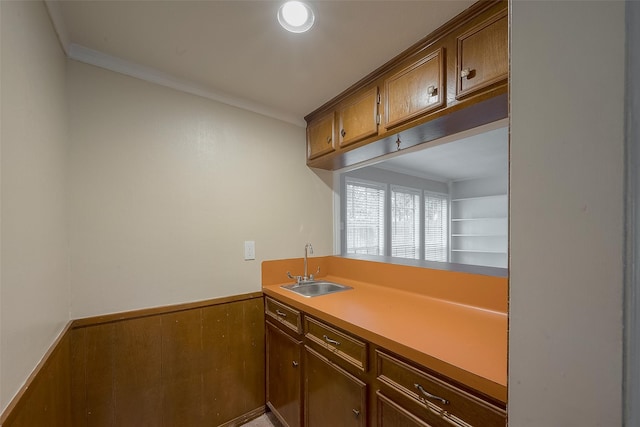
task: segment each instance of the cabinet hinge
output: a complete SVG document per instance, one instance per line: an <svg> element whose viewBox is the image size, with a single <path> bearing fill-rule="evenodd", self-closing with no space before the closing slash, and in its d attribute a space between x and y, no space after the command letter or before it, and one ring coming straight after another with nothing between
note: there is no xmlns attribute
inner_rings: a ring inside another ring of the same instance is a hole
<svg viewBox="0 0 640 427"><path fill-rule="evenodd" d="M380 104L381 102L381 96L379 92L377 95L377 104Z"/></svg>
<svg viewBox="0 0 640 427"><path fill-rule="evenodd" d="M381 117L380 114L377 114L376 117L376 124L379 125L380 125L381 121Z"/></svg>

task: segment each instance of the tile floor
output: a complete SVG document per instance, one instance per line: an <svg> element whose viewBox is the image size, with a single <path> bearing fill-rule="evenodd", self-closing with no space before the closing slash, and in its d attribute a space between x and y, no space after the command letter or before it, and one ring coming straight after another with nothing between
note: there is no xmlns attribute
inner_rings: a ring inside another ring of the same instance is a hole
<svg viewBox="0 0 640 427"><path fill-rule="evenodd" d="M243 424L243 427L282 427L282 425L277 419L271 412L267 412L261 416L253 420L252 420L245 424Z"/></svg>

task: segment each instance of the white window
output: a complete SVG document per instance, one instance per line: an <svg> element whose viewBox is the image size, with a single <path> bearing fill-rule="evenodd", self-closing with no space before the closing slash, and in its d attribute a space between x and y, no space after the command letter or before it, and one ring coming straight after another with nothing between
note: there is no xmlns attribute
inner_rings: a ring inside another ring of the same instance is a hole
<svg viewBox="0 0 640 427"><path fill-rule="evenodd" d="M420 200L421 192L418 190L396 186L392 186L391 191L391 255L394 257L420 259Z"/></svg>
<svg viewBox="0 0 640 427"><path fill-rule="evenodd" d="M448 196L441 194L424 192L425 222L425 260L445 262L448 260Z"/></svg>
<svg viewBox="0 0 640 427"><path fill-rule="evenodd" d="M344 225L343 242L343 254L363 254L431 261L445 262L449 261L449 199L447 194L435 193L421 189L407 187L349 177L346 177L343 192L343 221Z"/></svg>
<svg viewBox="0 0 640 427"><path fill-rule="evenodd" d="M347 178L345 188L345 223L346 253L377 255L385 255L385 199L386 185Z"/></svg>

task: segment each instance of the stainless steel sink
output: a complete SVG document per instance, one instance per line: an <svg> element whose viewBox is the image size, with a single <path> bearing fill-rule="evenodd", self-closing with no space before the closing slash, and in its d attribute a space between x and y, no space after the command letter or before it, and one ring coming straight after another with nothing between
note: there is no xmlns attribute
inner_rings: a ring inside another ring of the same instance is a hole
<svg viewBox="0 0 640 427"><path fill-rule="evenodd" d="M289 285L283 285L280 287L296 293L305 297L312 297L324 295L353 289L352 287L331 282L325 281L317 281L306 281Z"/></svg>

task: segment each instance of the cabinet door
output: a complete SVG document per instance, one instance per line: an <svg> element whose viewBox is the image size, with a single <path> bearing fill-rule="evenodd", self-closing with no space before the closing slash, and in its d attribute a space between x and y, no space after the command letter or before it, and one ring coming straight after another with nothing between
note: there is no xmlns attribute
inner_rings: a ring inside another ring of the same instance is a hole
<svg viewBox="0 0 640 427"><path fill-rule="evenodd" d="M307 159L310 160L335 151L334 140L334 112L332 112L315 120L310 123L307 128Z"/></svg>
<svg viewBox="0 0 640 427"><path fill-rule="evenodd" d="M305 427L325 427L329 426L352 427L366 427L367 416L366 409L366 384L345 371L308 347L305 347Z"/></svg>
<svg viewBox="0 0 640 427"><path fill-rule="evenodd" d="M267 321L266 339L267 349L267 402L274 413L287 425L291 427L301 426L301 410L302 374L300 365L302 348L301 341L296 340Z"/></svg>
<svg viewBox="0 0 640 427"><path fill-rule="evenodd" d="M340 133L339 138L341 148L363 140L366 138L377 135L378 117L378 90L377 86L364 91L357 93L343 102L338 112Z"/></svg>
<svg viewBox="0 0 640 427"><path fill-rule="evenodd" d="M386 397L378 391L376 396L378 416L377 419L377 427L433 427L407 410Z"/></svg>
<svg viewBox="0 0 640 427"><path fill-rule="evenodd" d="M457 38L458 59L457 70L457 98L465 96L502 80L506 80L508 76L508 25L507 12L505 9Z"/></svg>
<svg viewBox="0 0 640 427"><path fill-rule="evenodd" d="M443 49L438 49L411 65L388 77L385 81L384 89L385 109L385 128L390 129L397 125L401 124L442 106L444 102L443 83Z"/></svg>

